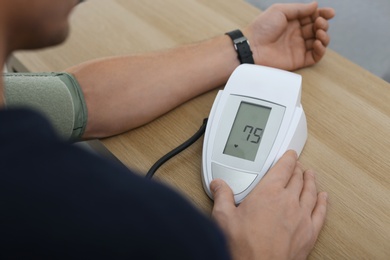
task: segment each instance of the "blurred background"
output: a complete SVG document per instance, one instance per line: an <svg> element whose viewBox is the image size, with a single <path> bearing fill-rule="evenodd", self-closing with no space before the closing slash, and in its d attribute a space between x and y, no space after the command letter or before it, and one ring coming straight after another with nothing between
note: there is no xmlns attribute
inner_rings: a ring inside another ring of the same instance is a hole
<svg viewBox="0 0 390 260"><path fill-rule="evenodd" d="M331 7L335 9L336 13L336 17L331 20L329 32L331 39L330 48L345 57L368 70L374 74L390 82L390 0L317 0L320 7ZM264 10L275 3L297 3L295 2L307 3L312 2L307 0L245 0L262 10Z"/></svg>

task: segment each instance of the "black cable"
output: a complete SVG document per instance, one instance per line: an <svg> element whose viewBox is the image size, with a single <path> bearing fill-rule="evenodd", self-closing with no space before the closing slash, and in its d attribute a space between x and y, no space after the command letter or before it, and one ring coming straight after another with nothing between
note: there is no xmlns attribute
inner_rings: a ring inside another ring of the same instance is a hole
<svg viewBox="0 0 390 260"><path fill-rule="evenodd" d="M204 133L207 125L208 118L205 118L202 125L198 131L190 138L185 142L165 155L160 159L152 166L148 172L145 177L149 179L151 179L159 167L161 166L170 159L181 152L187 148L200 138Z"/></svg>

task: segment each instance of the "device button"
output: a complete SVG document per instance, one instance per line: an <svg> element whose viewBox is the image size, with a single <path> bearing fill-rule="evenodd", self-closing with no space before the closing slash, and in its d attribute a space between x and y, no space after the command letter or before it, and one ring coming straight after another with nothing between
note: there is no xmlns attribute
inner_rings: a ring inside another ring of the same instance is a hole
<svg viewBox="0 0 390 260"><path fill-rule="evenodd" d="M255 179L257 176L257 174L252 174L239 171L226 167L223 166L213 162L211 165L212 167L212 175L213 179L219 178L224 180L231 188L232 189L234 194L238 194L246 190Z"/></svg>

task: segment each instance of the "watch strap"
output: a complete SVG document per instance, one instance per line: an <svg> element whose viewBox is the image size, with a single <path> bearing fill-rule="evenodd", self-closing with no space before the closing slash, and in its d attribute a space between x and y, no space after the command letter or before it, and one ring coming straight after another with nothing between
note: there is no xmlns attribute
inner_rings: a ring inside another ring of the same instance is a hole
<svg viewBox="0 0 390 260"><path fill-rule="evenodd" d="M254 64L253 54L250 48L250 45L248 40L243 34L240 30L235 30L233 31L225 33L232 39L234 46L234 47L237 52L237 56L241 64L245 63Z"/></svg>

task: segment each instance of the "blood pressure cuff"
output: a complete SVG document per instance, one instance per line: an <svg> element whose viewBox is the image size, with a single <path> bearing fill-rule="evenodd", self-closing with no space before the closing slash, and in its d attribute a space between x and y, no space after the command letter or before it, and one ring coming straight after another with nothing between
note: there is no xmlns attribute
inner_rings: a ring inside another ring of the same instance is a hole
<svg viewBox="0 0 390 260"><path fill-rule="evenodd" d="M65 73L4 73L6 108L21 107L26 107L34 109L44 114L50 121L59 134L66 139L74 141L79 140L83 134L87 123L87 110L83 94L77 81L71 74Z"/></svg>

